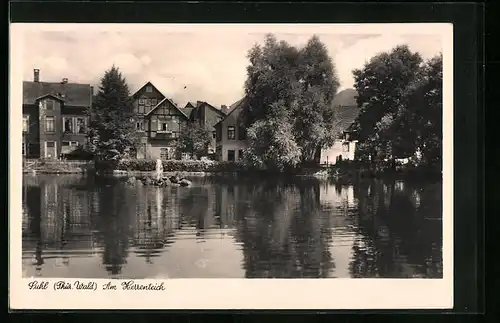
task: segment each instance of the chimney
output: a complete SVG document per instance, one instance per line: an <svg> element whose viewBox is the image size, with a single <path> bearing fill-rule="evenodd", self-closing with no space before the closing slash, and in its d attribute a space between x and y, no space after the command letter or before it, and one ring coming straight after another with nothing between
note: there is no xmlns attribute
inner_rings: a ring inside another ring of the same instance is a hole
<svg viewBox="0 0 500 323"><path fill-rule="evenodd" d="M90 106L92 106L94 93L94 87L92 86L90 86Z"/></svg>
<svg viewBox="0 0 500 323"><path fill-rule="evenodd" d="M39 82L39 78L40 70L38 69L34 69L34 82Z"/></svg>
<svg viewBox="0 0 500 323"><path fill-rule="evenodd" d="M67 84L68 82L68 78L63 78L61 83L63 84Z"/></svg>
<svg viewBox="0 0 500 323"><path fill-rule="evenodd" d="M227 114L228 113L228 109L226 105L221 105L221 111Z"/></svg>

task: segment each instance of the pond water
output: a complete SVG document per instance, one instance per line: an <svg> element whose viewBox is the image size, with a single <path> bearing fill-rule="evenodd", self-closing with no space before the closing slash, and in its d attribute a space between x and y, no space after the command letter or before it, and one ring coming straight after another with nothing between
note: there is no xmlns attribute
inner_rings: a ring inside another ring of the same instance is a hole
<svg viewBox="0 0 500 323"><path fill-rule="evenodd" d="M418 182L369 180L345 185L311 179L193 178L193 186L163 188L127 185L123 179L72 175L24 175L23 180L22 248L23 277L72 278L375 278L442 278L442 182Z"/></svg>

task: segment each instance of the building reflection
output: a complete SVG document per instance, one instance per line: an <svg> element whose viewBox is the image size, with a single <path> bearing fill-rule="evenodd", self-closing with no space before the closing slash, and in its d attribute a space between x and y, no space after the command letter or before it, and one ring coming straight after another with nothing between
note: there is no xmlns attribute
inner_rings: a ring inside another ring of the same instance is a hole
<svg viewBox="0 0 500 323"><path fill-rule="evenodd" d="M179 217L179 207L175 195L165 189L154 187L137 187L135 190L137 194L135 198L136 204L134 217L133 234L133 240L134 252L139 258L144 258L146 263L152 264L154 258L159 256L168 245L172 243L170 239L174 230L178 227Z"/></svg>
<svg viewBox="0 0 500 323"><path fill-rule="evenodd" d="M70 257L88 257L92 255L93 242L88 205L90 202L85 192L76 190L72 185L80 185L80 179L76 177L61 183L58 178L40 177L26 180L23 186L23 258L31 257L37 273L41 271L46 259L55 260L56 266L70 266Z"/></svg>
<svg viewBox="0 0 500 323"><path fill-rule="evenodd" d="M106 270L110 276L119 278L130 257L140 260L141 265L155 265L160 255L168 251L177 240L195 239L197 243L206 243L209 239L230 237L227 247L242 254L242 267L247 278L380 277L442 277L442 227L441 184L421 186L407 182L373 180L356 182L352 185L297 179L290 180L222 179L197 183L189 187L173 187L127 186L122 180L74 176L28 176L23 179L22 229L23 239L23 264L32 267L38 276L51 270L49 266L70 267L77 256L98 259L102 270Z"/></svg>

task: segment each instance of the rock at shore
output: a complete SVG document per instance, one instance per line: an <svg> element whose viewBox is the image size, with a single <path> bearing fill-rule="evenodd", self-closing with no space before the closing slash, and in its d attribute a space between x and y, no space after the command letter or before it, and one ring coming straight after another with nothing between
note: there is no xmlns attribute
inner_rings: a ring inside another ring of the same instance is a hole
<svg viewBox="0 0 500 323"><path fill-rule="evenodd" d="M135 185L136 183L136 179L135 177L131 177L127 179L126 184L131 185Z"/></svg>
<svg viewBox="0 0 500 323"><path fill-rule="evenodd" d="M179 182L180 185L183 186L189 186L191 185L191 181L190 181L186 179L181 179Z"/></svg>

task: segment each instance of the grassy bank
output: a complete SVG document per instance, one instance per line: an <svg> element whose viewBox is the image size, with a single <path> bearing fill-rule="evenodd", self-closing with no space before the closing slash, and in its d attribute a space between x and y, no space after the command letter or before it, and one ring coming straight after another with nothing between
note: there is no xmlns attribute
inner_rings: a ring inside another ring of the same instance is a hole
<svg viewBox="0 0 500 323"><path fill-rule="evenodd" d="M89 172L94 170L94 161L66 161L48 160L38 159L36 160L23 160L23 168L22 166L23 173L27 173L58 174L80 174Z"/></svg>
<svg viewBox="0 0 500 323"><path fill-rule="evenodd" d="M278 176L291 176L325 178L335 179L341 181L351 181L364 178L386 178L390 177L403 178L413 177L418 178L441 178L441 172L428 167L419 167L412 165L399 165L393 169L388 163L369 164L353 161L344 161L328 167L305 165L279 173L274 171L256 170L242 163L192 160L163 160L163 170L165 176L177 175L182 176L210 176L224 174L237 174L262 178ZM58 174L71 174L92 173L107 174L115 176L149 176L156 170L156 160L134 159L115 161L55 161L31 160L23 162L23 173Z"/></svg>
<svg viewBox="0 0 500 323"><path fill-rule="evenodd" d="M411 164L401 165L393 165L387 162L373 163L365 163L354 161L344 161L328 167L328 173L329 177L339 179L345 179L350 180L360 178L388 178L392 177L399 178L414 178L437 179L442 177L442 173L441 170L431 167L423 165L419 166Z"/></svg>

